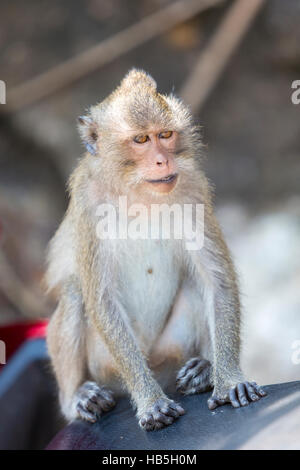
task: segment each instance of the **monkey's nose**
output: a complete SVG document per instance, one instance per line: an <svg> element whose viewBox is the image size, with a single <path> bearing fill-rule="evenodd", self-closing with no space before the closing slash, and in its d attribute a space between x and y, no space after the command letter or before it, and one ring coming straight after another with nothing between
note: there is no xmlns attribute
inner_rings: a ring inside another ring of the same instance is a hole
<svg viewBox="0 0 300 470"><path fill-rule="evenodd" d="M157 155L156 160L156 164L159 166L168 166L168 159L163 155Z"/></svg>

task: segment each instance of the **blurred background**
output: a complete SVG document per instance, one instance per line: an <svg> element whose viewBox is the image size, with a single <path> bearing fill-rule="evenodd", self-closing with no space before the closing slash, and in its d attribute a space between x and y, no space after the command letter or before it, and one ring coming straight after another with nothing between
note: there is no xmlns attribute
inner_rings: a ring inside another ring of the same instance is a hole
<svg viewBox="0 0 300 470"><path fill-rule="evenodd" d="M47 243L55 231L67 206L66 182L83 150L76 129L76 117L113 90L131 67L143 68L156 78L160 92L174 92L189 103L197 121L202 127L203 141L206 147L205 171L215 187L215 200L218 216L240 275L243 309L243 366L247 376L265 384L300 380L300 106L292 103L292 82L300 78L300 4L298 0L234 1L210 0L79 0L75 1L11 0L0 4L0 79L6 83L6 104L0 104L0 338L6 345L6 365L0 366L0 433L7 447L42 447L61 424L56 414L56 404L44 406L55 399L55 385L48 370L43 340L47 316L53 311L54 301L45 298L41 284ZM15 404L26 398L24 406L28 413L28 427L17 437L15 425L1 427L1 423L14 422ZM52 419L45 433L32 434L32 412L35 420ZM40 402L43 412L29 411L28 399ZM13 402L11 387L16 378L21 381Z"/></svg>

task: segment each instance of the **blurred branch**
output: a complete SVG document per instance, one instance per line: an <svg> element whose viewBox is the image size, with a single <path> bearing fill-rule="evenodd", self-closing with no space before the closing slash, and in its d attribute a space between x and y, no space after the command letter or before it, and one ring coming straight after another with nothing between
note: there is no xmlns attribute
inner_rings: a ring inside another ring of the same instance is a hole
<svg viewBox="0 0 300 470"><path fill-rule="evenodd" d="M230 58L238 46L256 15L266 0L236 0L227 12L219 27L206 47L200 54L199 58L192 72L182 87L180 94L183 100L189 104L192 112L199 111L215 86Z"/></svg>
<svg viewBox="0 0 300 470"><path fill-rule="evenodd" d="M4 112L16 111L41 99L52 94L94 71L100 67L111 62L126 53L158 35L163 33L180 23L185 21L193 17L197 14L211 7L224 2L224 0L178 0L172 2L167 6L111 37L103 41L97 45L73 58L72 58L40 75L8 91L7 105L1 108Z"/></svg>

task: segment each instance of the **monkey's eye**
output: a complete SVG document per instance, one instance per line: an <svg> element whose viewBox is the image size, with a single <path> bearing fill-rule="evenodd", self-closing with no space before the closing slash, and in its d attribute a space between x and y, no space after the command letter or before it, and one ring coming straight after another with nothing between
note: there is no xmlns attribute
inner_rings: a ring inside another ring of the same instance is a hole
<svg viewBox="0 0 300 470"><path fill-rule="evenodd" d="M159 138L163 138L166 139L170 138L173 134L173 131L164 131L166 132L162 132L159 134Z"/></svg>
<svg viewBox="0 0 300 470"><path fill-rule="evenodd" d="M137 144L142 144L148 141L149 140L149 136L147 135L139 135L133 138L134 142L139 143Z"/></svg>

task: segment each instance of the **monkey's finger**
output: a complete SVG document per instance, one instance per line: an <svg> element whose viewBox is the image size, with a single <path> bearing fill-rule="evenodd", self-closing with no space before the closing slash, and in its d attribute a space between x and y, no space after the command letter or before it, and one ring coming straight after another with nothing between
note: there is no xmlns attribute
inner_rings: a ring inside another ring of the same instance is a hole
<svg viewBox="0 0 300 470"><path fill-rule="evenodd" d="M225 399L219 399L216 397L212 396L212 397L208 399L208 408L211 410L213 410L219 406L225 405L226 401Z"/></svg>
<svg viewBox="0 0 300 470"><path fill-rule="evenodd" d="M180 369L177 375L177 381L179 381L182 379L189 379L193 378L199 374L209 365L208 361L197 358L192 358L186 363L184 367Z"/></svg>
<svg viewBox="0 0 300 470"><path fill-rule="evenodd" d="M159 401L154 407L153 412L153 416L155 420L163 423L166 425L169 425L173 423L174 419L174 417L168 415L168 408L171 408L171 403L167 403L164 401Z"/></svg>
<svg viewBox="0 0 300 470"><path fill-rule="evenodd" d="M141 427L147 431L151 431L156 429L154 421L153 423L149 423L147 422Z"/></svg>
<svg viewBox="0 0 300 470"><path fill-rule="evenodd" d="M256 393L254 388L249 382L245 382L245 386L247 393L248 396L251 401L258 401L261 397L257 394Z"/></svg>
<svg viewBox="0 0 300 470"><path fill-rule="evenodd" d="M194 375L190 373L192 372L188 372L185 370L180 376L180 378L178 374L176 381L176 385L177 383L179 387L184 387L192 377Z"/></svg>
<svg viewBox="0 0 300 470"><path fill-rule="evenodd" d="M166 407L166 408L161 409L161 412L165 415L176 419L179 415L179 413L175 410L171 408Z"/></svg>
<svg viewBox="0 0 300 470"><path fill-rule="evenodd" d="M176 380L176 383L180 383L178 382L184 383L186 380L189 374L189 371L184 367L178 372Z"/></svg>
<svg viewBox="0 0 300 470"><path fill-rule="evenodd" d="M164 423L155 419L152 413L146 413L140 420L140 426L147 431L157 430L162 428L166 425Z"/></svg>
<svg viewBox="0 0 300 470"><path fill-rule="evenodd" d="M162 408L161 407L161 412L166 415L174 418L178 418L181 413L175 408L170 407L172 406L166 406Z"/></svg>
<svg viewBox="0 0 300 470"><path fill-rule="evenodd" d="M195 367L198 363L199 362L199 358L195 357L196 358L190 358L192 359L188 360L184 367L185 370L191 369Z"/></svg>
<svg viewBox="0 0 300 470"><path fill-rule="evenodd" d="M79 402L76 407L78 413L81 418L89 422L94 423L96 422L99 416L93 412L88 410L83 404Z"/></svg>
<svg viewBox="0 0 300 470"><path fill-rule="evenodd" d="M217 400L213 398L209 398L211 399L208 399L207 404L208 404L208 408L211 410L215 409L218 405L216 401Z"/></svg>
<svg viewBox="0 0 300 470"><path fill-rule="evenodd" d="M185 367L179 371L179 374L177 375L176 386L177 390L183 394L188 387L192 379L193 380L197 374L197 372L195 368L191 369L186 369Z"/></svg>
<svg viewBox="0 0 300 470"><path fill-rule="evenodd" d="M186 384L184 380L182 379L177 379L176 382L176 389L179 391L181 391L185 389L186 388Z"/></svg>
<svg viewBox="0 0 300 470"><path fill-rule="evenodd" d="M184 393L187 389L188 388L190 383L193 378L193 377L191 374L190 376L188 375L181 379L176 381L176 388L180 393Z"/></svg>
<svg viewBox="0 0 300 470"><path fill-rule="evenodd" d="M158 421L158 422L162 423L167 426L173 423L174 419L173 417L165 415L160 409L155 409L153 412L153 417L156 422Z"/></svg>
<svg viewBox="0 0 300 470"><path fill-rule="evenodd" d="M112 401L103 400L99 400L99 405L104 412L105 410L105 412L110 410L115 406L116 402L114 400Z"/></svg>
<svg viewBox="0 0 300 470"><path fill-rule="evenodd" d="M88 400L87 408L92 411L99 411L100 414L101 412L102 411L109 411L115 404L115 402L110 402L106 400L102 397L97 395L95 395Z"/></svg>
<svg viewBox="0 0 300 470"><path fill-rule="evenodd" d="M236 393L236 389L235 387L231 389L230 388L229 395L229 399L233 407L238 408L240 407L240 403L238 399L237 398Z"/></svg>
<svg viewBox="0 0 300 470"><path fill-rule="evenodd" d="M105 411L108 411L116 405L116 403L113 397L109 392L105 393L104 394L102 390L100 394L99 392L97 395L97 402L101 408L102 409Z"/></svg>
<svg viewBox="0 0 300 470"><path fill-rule="evenodd" d="M189 369L184 376L180 379L179 383L179 387L184 387L184 388L189 385L190 381L194 379L197 376L198 372L195 367L194 369Z"/></svg>
<svg viewBox="0 0 300 470"><path fill-rule="evenodd" d="M111 392L110 391L103 388L97 387L99 388L94 388L92 393L88 397L91 402L97 405L100 409L104 411L108 411L116 405L115 401Z"/></svg>
<svg viewBox="0 0 300 470"><path fill-rule="evenodd" d="M192 385L196 390L210 386L209 371L206 369L207 370L203 371L193 379Z"/></svg>
<svg viewBox="0 0 300 470"><path fill-rule="evenodd" d="M151 413L146 413L141 417L139 422L142 427L149 428L154 425L154 421L153 417Z"/></svg>
<svg viewBox="0 0 300 470"><path fill-rule="evenodd" d="M255 382L251 382L251 384L255 390L256 393L262 397L263 397L267 396L267 392L265 392L265 390Z"/></svg>
<svg viewBox="0 0 300 470"><path fill-rule="evenodd" d="M199 360L198 359L194 359L191 361L193 362L189 361L185 364L185 366L180 369L177 375L176 382L179 383L179 382L183 385L185 384L195 376L197 372L195 369L195 367L197 364Z"/></svg>
<svg viewBox="0 0 300 470"><path fill-rule="evenodd" d="M90 399L80 403L80 405L87 411L93 414L94 416L99 417L101 416L102 412L102 410L97 402Z"/></svg>
<svg viewBox="0 0 300 470"><path fill-rule="evenodd" d="M102 397L104 399L109 402L114 402L114 399L112 393L108 390L104 388L101 388L97 393L97 395Z"/></svg>
<svg viewBox="0 0 300 470"><path fill-rule="evenodd" d="M246 393L245 384L243 383L239 383L236 387L237 391L237 395L240 403L242 406L246 406L249 405L249 402L247 398Z"/></svg>
<svg viewBox="0 0 300 470"><path fill-rule="evenodd" d="M154 421L154 425L152 429L155 430L153 429L157 430L162 429L165 425L165 424L159 421Z"/></svg>
<svg viewBox="0 0 300 470"><path fill-rule="evenodd" d="M158 409L157 408L161 410L174 410L172 411L168 411L168 413L164 413L172 416L175 412L176 414L176 418L177 416L185 414L185 410L179 404L172 400L167 399L159 399L155 404L155 405L154 409Z"/></svg>
<svg viewBox="0 0 300 470"><path fill-rule="evenodd" d="M169 403L171 404L169 405L171 409L176 411L180 416L185 414L185 411L178 403L174 402L173 403Z"/></svg>

